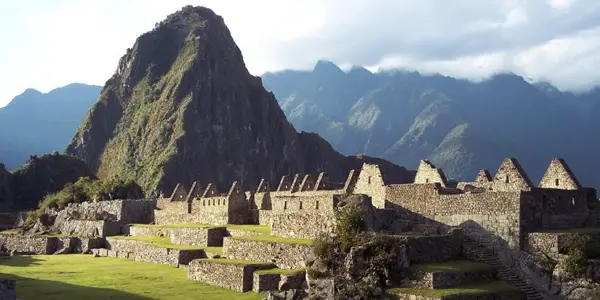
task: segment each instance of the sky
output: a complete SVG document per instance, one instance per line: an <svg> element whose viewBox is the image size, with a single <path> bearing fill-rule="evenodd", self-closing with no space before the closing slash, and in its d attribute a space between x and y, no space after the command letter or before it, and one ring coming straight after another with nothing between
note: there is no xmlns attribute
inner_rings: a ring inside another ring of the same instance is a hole
<svg viewBox="0 0 600 300"><path fill-rule="evenodd" d="M499 72L513 72L536 81L549 81L561 90L584 91L600 83L600 0L450 0L305 0L299 1L277 0L217 0L213 1L147 0L0 0L0 108L29 87L43 92L75 82L102 85L115 72L119 59L141 34L152 29L157 22L186 5L202 5L210 8L223 17L242 53L248 69L255 75L285 69L311 69L319 59L327 59L341 66L361 65L373 70L400 68L475 80L479 80Z"/></svg>

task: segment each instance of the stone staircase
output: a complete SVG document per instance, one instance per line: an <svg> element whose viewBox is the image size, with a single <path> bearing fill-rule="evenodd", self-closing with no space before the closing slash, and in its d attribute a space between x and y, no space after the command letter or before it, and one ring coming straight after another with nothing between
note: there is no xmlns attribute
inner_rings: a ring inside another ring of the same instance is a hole
<svg viewBox="0 0 600 300"><path fill-rule="evenodd" d="M465 238L463 245L463 254L470 259L490 265L496 270L498 278L509 283L522 291L525 295L527 300L535 300L544 299L543 296L508 268L501 263L494 252L473 240L469 238Z"/></svg>

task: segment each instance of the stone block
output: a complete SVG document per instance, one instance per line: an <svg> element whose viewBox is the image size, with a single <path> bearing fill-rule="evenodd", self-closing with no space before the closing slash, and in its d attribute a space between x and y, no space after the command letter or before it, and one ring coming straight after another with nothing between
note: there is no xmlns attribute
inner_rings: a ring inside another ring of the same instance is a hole
<svg viewBox="0 0 600 300"><path fill-rule="evenodd" d="M130 225L129 228L129 235L132 236L156 236L158 237L169 236L170 232L170 230L171 229L158 226L154 226L134 225Z"/></svg>
<svg viewBox="0 0 600 300"><path fill-rule="evenodd" d="M246 260L263 262L267 263L271 262L283 269L300 269L305 268L305 261L313 256L312 252L312 248L310 244L303 244L295 243L294 240L278 239L269 240L267 239L262 239L262 235L257 237L228 237L224 238L223 249L223 257L234 259ZM257 238L255 241L253 238Z"/></svg>
<svg viewBox="0 0 600 300"><path fill-rule="evenodd" d="M213 228L171 228L169 234L171 243L175 244L188 245L211 246L223 246L223 239L228 233L225 227L215 227Z"/></svg>
<svg viewBox="0 0 600 300"><path fill-rule="evenodd" d="M134 240L128 240L108 237L106 243L109 254L108 256L120 257L124 257L124 253L128 253L127 258L138 261L148 262L162 264L168 264L176 267L180 265L188 264L191 260L199 258L207 258L207 253L203 249L175 249L167 247L154 245L144 241ZM121 256L117 254L121 252Z"/></svg>
<svg viewBox="0 0 600 300"><path fill-rule="evenodd" d="M272 268L273 264L247 263L241 263L238 261L234 261L219 259L195 259L188 264L188 279L202 282L208 284L241 292L249 291L253 289L253 275L256 270L267 268Z"/></svg>

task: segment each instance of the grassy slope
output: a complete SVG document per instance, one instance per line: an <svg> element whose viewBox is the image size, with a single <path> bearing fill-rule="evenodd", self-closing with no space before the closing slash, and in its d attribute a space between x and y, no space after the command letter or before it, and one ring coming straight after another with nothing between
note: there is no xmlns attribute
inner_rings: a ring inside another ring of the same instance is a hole
<svg viewBox="0 0 600 300"><path fill-rule="evenodd" d="M47 300L82 299L90 300L119 299L139 300L150 299L201 299L205 300L230 299L249 300L263 298L259 295L251 292L240 293L203 284L196 281L187 280L187 270L175 268L168 266L107 257L95 258L90 255L59 255L55 256L19 256L8 259L0 259L0 271L4 273L0 277L8 277L17 279L17 286L18 296L24 300L43 299Z"/></svg>

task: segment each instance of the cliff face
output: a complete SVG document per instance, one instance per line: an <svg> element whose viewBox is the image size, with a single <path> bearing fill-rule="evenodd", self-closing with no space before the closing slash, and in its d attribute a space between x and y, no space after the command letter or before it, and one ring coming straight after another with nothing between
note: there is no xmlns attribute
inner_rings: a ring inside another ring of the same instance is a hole
<svg viewBox="0 0 600 300"><path fill-rule="evenodd" d="M0 163L0 211L7 208L12 207L13 203L12 184L12 174L6 170L4 164Z"/></svg>
<svg viewBox="0 0 600 300"><path fill-rule="evenodd" d="M301 172L329 171L334 178L340 180L347 174L349 162L356 162L357 158L347 158L333 150L330 145L317 135L299 134L286 119L274 96L263 88L261 79L250 75L245 66L242 56L222 18L207 8L189 6L169 16L153 30L142 35L120 60L117 71L102 90L99 100L90 111L66 151L83 159L101 177L118 176L125 179L134 179L148 192L156 189L168 193L178 181L188 185L197 180L205 184L213 182L223 191L236 179L247 187L255 187L262 177L275 182L280 176ZM398 172L405 172L403 168L398 167Z"/></svg>

